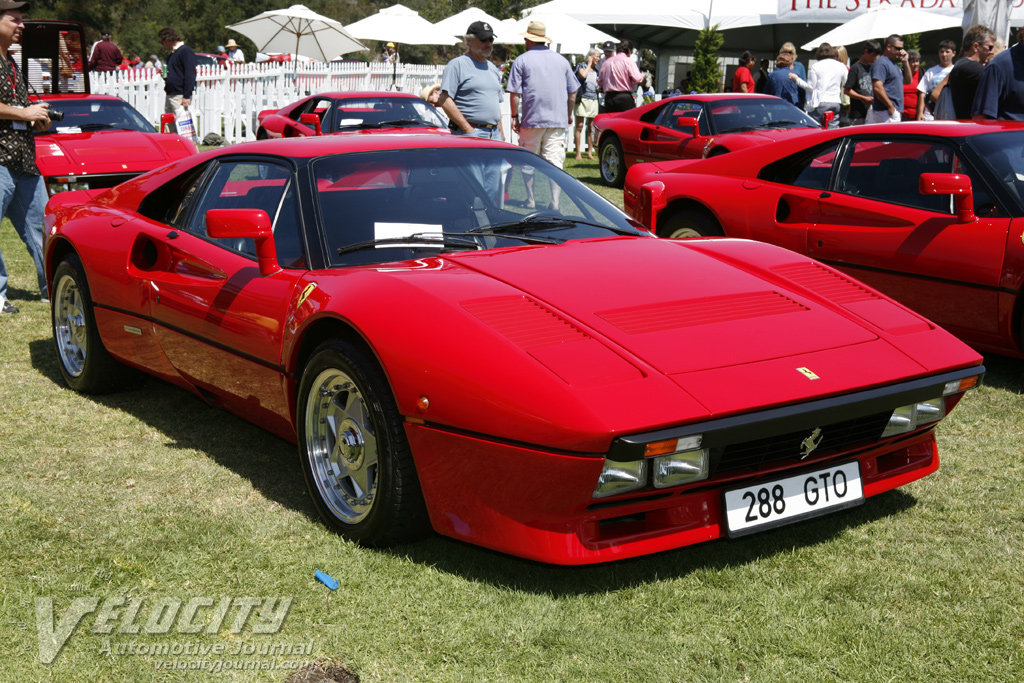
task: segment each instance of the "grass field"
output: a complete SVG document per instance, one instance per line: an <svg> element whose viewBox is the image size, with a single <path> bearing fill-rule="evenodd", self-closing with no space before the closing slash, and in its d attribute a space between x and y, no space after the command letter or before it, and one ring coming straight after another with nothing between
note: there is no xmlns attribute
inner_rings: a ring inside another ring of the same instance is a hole
<svg viewBox="0 0 1024 683"><path fill-rule="evenodd" d="M1020 681L1024 667L1024 362L989 356L986 385L970 394L938 430L943 465L937 474L852 510L732 542L721 541L611 565L572 569L538 565L438 537L387 551L362 549L324 531L305 492L294 446L155 379L134 391L102 397L77 396L62 384L52 349L48 307L37 300L31 263L8 221L0 230L0 245L12 274L11 297L23 312L0 318L0 578L0 681L285 681L296 666L312 660L346 666L364 681L928 681ZM58 653L38 637L52 626L59 642L67 616L83 616ZM596 183L596 164L567 162L570 172ZM313 578L318 568L340 580L333 593ZM287 615L275 624L274 611L283 603L268 598L291 600Z"/></svg>

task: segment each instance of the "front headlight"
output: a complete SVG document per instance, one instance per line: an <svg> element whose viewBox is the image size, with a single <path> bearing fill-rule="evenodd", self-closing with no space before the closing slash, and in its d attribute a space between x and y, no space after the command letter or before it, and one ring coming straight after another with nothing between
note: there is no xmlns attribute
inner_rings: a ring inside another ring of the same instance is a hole
<svg viewBox="0 0 1024 683"><path fill-rule="evenodd" d="M708 478L708 470L709 456L708 449L697 449L654 458L652 470L653 483L656 488L666 488L702 480Z"/></svg>
<svg viewBox="0 0 1024 683"><path fill-rule="evenodd" d="M703 436L699 434L642 444L644 459L626 461L606 460L593 495L596 499L628 492L645 487L649 469L654 488L666 488L702 480L708 477L710 455L708 449L702 447Z"/></svg>
<svg viewBox="0 0 1024 683"><path fill-rule="evenodd" d="M938 421L945 416L945 399L941 397L897 408L893 413L882 435L882 439L888 437L912 431L920 426Z"/></svg>
<svg viewBox="0 0 1024 683"><path fill-rule="evenodd" d="M593 495L594 498L602 498L635 490L645 486L647 477L647 461L618 462L606 460Z"/></svg>

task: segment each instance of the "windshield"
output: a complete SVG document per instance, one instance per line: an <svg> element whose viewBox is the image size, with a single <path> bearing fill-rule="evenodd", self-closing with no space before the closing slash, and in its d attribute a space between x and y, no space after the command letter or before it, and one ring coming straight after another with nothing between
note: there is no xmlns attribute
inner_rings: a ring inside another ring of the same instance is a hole
<svg viewBox="0 0 1024 683"><path fill-rule="evenodd" d="M330 156L313 161L313 172L331 265L354 265L405 260L446 251L483 249L531 244L558 244L572 239L650 234L633 224L619 209L563 171L532 154L513 148L461 148L384 151Z"/></svg>
<svg viewBox="0 0 1024 683"><path fill-rule="evenodd" d="M43 134L104 130L130 130L155 134L155 128L136 110L122 100L77 99L49 101L50 109L64 112L64 120L52 122L50 127Z"/></svg>
<svg viewBox="0 0 1024 683"><path fill-rule="evenodd" d="M817 122L791 103L778 98L759 98L738 98L726 100L716 100L707 104L716 132L720 134L770 128L820 128Z"/></svg>
<svg viewBox="0 0 1024 683"><path fill-rule="evenodd" d="M337 108L335 119L336 131L341 131L371 127L401 127L408 126L419 127L426 126L443 128L447 127L432 106L417 98L374 97L372 98L349 98L338 100L336 104Z"/></svg>

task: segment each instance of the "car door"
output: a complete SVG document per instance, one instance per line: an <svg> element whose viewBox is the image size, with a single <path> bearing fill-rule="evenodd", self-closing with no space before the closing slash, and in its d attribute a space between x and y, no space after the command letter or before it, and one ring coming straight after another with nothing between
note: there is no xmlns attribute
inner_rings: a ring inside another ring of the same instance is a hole
<svg viewBox="0 0 1024 683"><path fill-rule="evenodd" d="M981 175L966 164L951 142L940 138L862 135L849 139L833 179L833 189L820 197L820 219L808 234L808 255L841 268L954 332L974 330L986 333L998 333L997 317L1000 280L1010 219L997 208ZM967 173L972 179L975 206L986 207L975 222L958 222L953 195L924 195L918 190L921 173Z"/></svg>
<svg viewBox="0 0 1024 683"><path fill-rule="evenodd" d="M807 234L821 219L819 201L828 194L834 167L842 141L831 141L779 160L765 167L756 178L745 178L742 185L744 193L730 197L730 201L743 207L746 219L742 225L733 225L726 233L731 236L744 237L774 244L804 254L808 251Z"/></svg>
<svg viewBox="0 0 1024 683"><path fill-rule="evenodd" d="M141 272L157 339L167 361L183 379L213 401L266 423L271 430L287 433L290 410L283 390L282 345L296 284L306 271L295 196L297 192L293 169L286 163L253 158L229 158L215 161L201 175L181 191L179 205L167 223L150 218L142 229L156 242L153 266ZM205 212L217 208L255 208L265 210L272 220L280 271L261 277L252 239L215 240L206 235Z"/></svg>
<svg viewBox="0 0 1024 683"><path fill-rule="evenodd" d="M641 147L648 160L672 160L702 157L708 131L708 123L702 103L684 100L671 102L661 109L653 124L645 124L640 132ZM695 137L692 133L692 127L685 124L695 119L699 122L700 135Z"/></svg>

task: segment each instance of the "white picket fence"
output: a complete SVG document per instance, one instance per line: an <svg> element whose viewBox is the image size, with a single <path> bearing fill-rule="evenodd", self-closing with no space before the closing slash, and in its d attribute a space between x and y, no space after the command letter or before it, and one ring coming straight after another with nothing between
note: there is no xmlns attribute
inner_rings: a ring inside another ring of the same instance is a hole
<svg viewBox="0 0 1024 683"><path fill-rule="evenodd" d="M380 63L300 64L263 63L234 65L228 68L205 66L198 67L197 83L190 108L197 125L197 131L200 141L210 132L220 134L230 143L255 139L258 112L268 109L277 109L308 95L334 91L397 91L418 94L425 85L440 81L444 66L404 64L394 66ZM89 74L92 93L118 96L128 102L157 127L165 106L164 82L158 69L139 69Z"/></svg>

